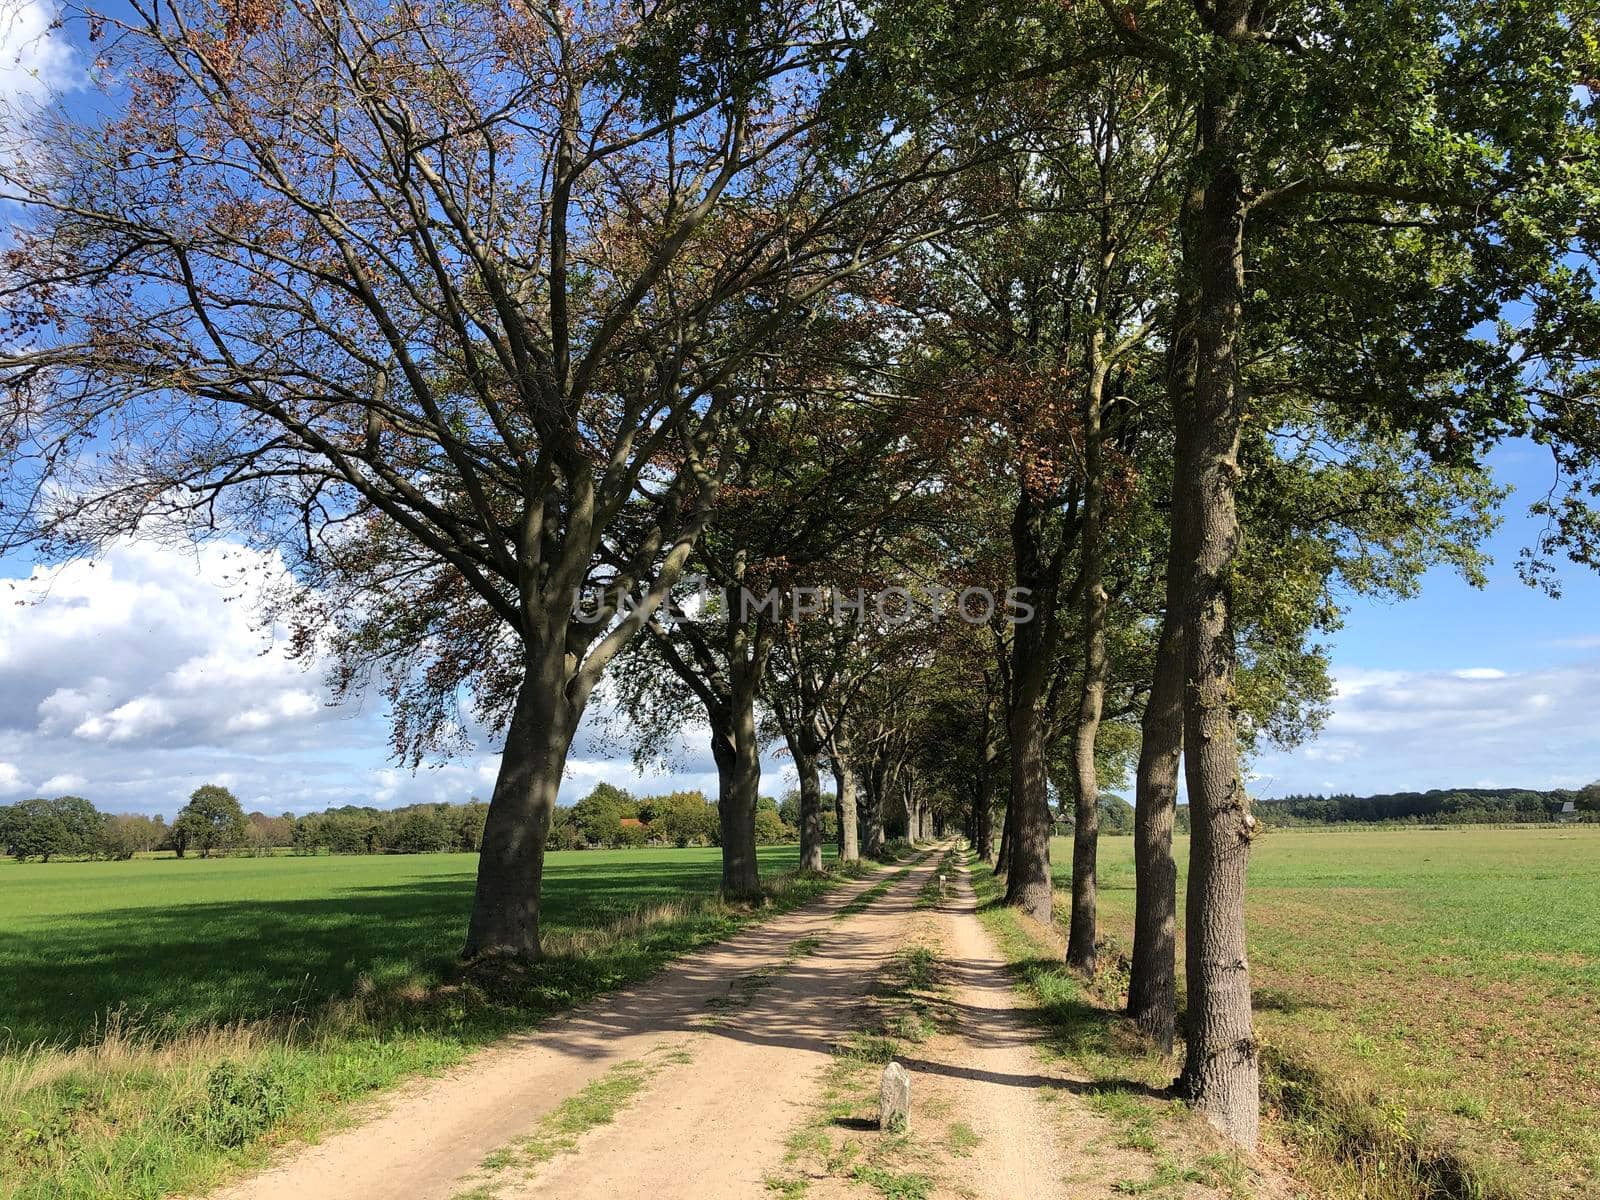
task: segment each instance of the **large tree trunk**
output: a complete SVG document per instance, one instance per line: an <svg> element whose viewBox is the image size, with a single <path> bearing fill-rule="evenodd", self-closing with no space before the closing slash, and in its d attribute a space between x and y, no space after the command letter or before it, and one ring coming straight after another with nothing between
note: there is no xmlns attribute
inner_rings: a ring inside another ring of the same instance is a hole
<svg viewBox="0 0 1600 1200"><path fill-rule="evenodd" d="M1108 669L1106 629L1109 601L1104 579L1104 503L1102 404L1105 378L1099 343L1100 331L1090 334L1091 375L1085 397L1085 485L1081 553L1081 570L1084 593L1084 674L1074 741L1075 813L1072 882L1072 898L1067 963L1091 976L1096 967L1097 912L1097 867L1099 800L1096 754L1098 732L1102 717Z"/></svg>
<svg viewBox="0 0 1600 1200"><path fill-rule="evenodd" d="M1067 955L1067 964L1091 976L1096 969L1097 903L1097 859L1099 824L1099 804L1092 730L1084 732L1085 718L1080 717L1079 738L1074 747L1074 769L1076 788L1072 870L1072 896ZM1098 724L1098 712L1093 721Z"/></svg>
<svg viewBox="0 0 1600 1200"><path fill-rule="evenodd" d="M904 813L905 823L905 839L913 843L922 839L922 816L920 800L915 791L915 781L910 772L905 772L900 779L901 807Z"/></svg>
<svg viewBox="0 0 1600 1200"><path fill-rule="evenodd" d="M884 798L884 768L876 762L870 762L864 777L866 797L865 809L862 817L863 829L863 853L870 858L880 858L884 852L885 836L883 816Z"/></svg>
<svg viewBox="0 0 1600 1200"><path fill-rule="evenodd" d="M829 759L836 786L836 797L839 825L839 855L841 862L856 862L861 858L860 843L857 776L850 762L848 744L836 729L828 742Z"/></svg>
<svg viewBox="0 0 1600 1200"><path fill-rule="evenodd" d="M999 845L993 865L993 873L998 877L1003 877L1008 873L1010 866L1013 819L1015 805L1008 802L1003 818Z"/></svg>
<svg viewBox="0 0 1600 1200"><path fill-rule="evenodd" d="M800 802L799 830L800 840L800 870L807 871L824 871L823 850L823 834L818 755L807 734L803 729L797 740L802 744L791 748L799 778Z"/></svg>
<svg viewBox="0 0 1600 1200"><path fill-rule="evenodd" d="M1017 584L1029 592L1035 609L1034 619L1015 625L1012 649L1012 684L1009 714L1011 756L1010 839L1006 902L1046 925L1053 919L1053 896L1049 850L1052 827L1041 704L1059 630L1056 611L1065 545L1048 546L1046 507L1024 487L1019 493L1012 521L1012 540Z"/></svg>
<svg viewBox="0 0 1600 1200"><path fill-rule="evenodd" d="M1200 105L1201 138L1210 166L1196 229L1184 247L1195 252L1194 276L1200 287L1195 405L1189 445L1183 500L1195 523L1186 601L1185 771L1191 808L1192 835L1186 916L1187 1050L1181 1088L1198 1110L1235 1143L1253 1150L1259 1131L1259 1060L1253 1028L1244 918L1246 867L1254 824L1240 775L1234 714L1236 658L1232 609L1231 575L1240 539L1235 496L1242 415L1237 383L1236 349L1241 328L1244 267L1245 189L1228 152L1227 129L1238 104L1237 83L1227 76Z"/></svg>
<svg viewBox="0 0 1600 1200"><path fill-rule="evenodd" d="M756 846L755 819L761 784L760 750L757 729L756 704L772 643L764 632L733 623L728 630L726 707L710 714L713 731L713 752L719 769L719 810L723 895L740 899L756 899L761 893Z"/></svg>
<svg viewBox="0 0 1600 1200"><path fill-rule="evenodd" d="M985 762L980 768L980 775L975 788L972 822L972 836L979 862L992 865L995 855L992 806L993 800L993 786L992 763Z"/></svg>
<svg viewBox="0 0 1600 1200"><path fill-rule="evenodd" d="M1173 606L1176 591L1169 580L1167 610L1158 647L1152 686L1143 718L1141 751L1137 771L1135 823L1136 912L1127 1011L1138 1027L1167 1054L1173 1049L1175 1026L1176 867L1172 850L1178 774L1183 740L1183 703L1184 641L1180 609Z"/></svg>
<svg viewBox="0 0 1600 1200"><path fill-rule="evenodd" d="M549 654L544 662L534 661L527 670L519 691L486 818L479 859L475 897L463 954L470 958L495 956L531 960L540 957L540 886L550 822L578 716L565 696L561 659Z"/></svg>
<svg viewBox="0 0 1600 1200"><path fill-rule="evenodd" d="M759 889L759 875L756 865L755 810L749 787L742 782L736 736L724 723L713 722L711 738L712 753L718 769L718 802L719 842L722 858L722 891L729 896L752 895Z"/></svg>
<svg viewBox="0 0 1600 1200"><path fill-rule="evenodd" d="M991 701L985 705L980 756L975 784L972 823L974 842L980 862L992 864L995 860L993 821L994 773L1000 750L995 732Z"/></svg>
<svg viewBox="0 0 1600 1200"><path fill-rule="evenodd" d="M898 767L886 765L880 791L880 809L886 839L911 840L912 836L902 775Z"/></svg>
<svg viewBox="0 0 1600 1200"><path fill-rule="evenodd" d="M1032 702L1018 707L1012 718L1012 795L1008 817L1011 839L1006 901L1037 921L1048 924L1053 915L1053 888L1050 870L1049 843L1052 829L1043 734L1038 714Z"/></svg>
<svg viewBox="0 0 1600 1200"><path fill-rule="evenodd" d="M755 689L748 670L735 663L729 705L721 731L713 722L713 753L719 769L719 813L722 860L722 892L731 898L750 899L759 896L761 889L756 852L755 817L760 790L761 772L755 708Z"/></svg>
<svg viewBox="0 0 1600 1200"><path fill-rule="evenodd" d="M1167 561L1165 607L1150 691L1142 721L1141 749L1137 768L1135 826L1136 908L1127 1015L1166 1053L1172 1052L1175 1035L1176 866L1171 848L1183 743L1185 663L1184 590L1190 553L1186 545L1188 522L1182 495L1189 438L1179 436L1173 470L1173 502ZM1168 386L1175 429L1192 413L1195 370L1193 324L1195 299L1189 291L1180 298L1168 368Z"/></svg>

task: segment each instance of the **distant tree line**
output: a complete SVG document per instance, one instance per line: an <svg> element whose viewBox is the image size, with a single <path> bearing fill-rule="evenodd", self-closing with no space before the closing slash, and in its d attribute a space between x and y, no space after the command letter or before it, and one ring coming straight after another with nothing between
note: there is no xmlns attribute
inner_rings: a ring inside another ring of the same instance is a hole
<svg viewBox="0 0 1600 1200"><path fill-rule="evenodd" d="M464 804L432 803L382 810L369 806L343 805L292 819L285 844L298 854L332 853L341 854L423 853L455 851L473 852L479 850L488 806L475 798Z"/></svg>
<svg viewBox="0 0 1600 1200"><path fill-rule="evenodd" d="M1256 810L1261 822L1281 827L1354 823L1371 824L1473 824L1540 823L1565 819L1592 822L1600 821L1600 781L1577 790L1491 789L1446 789L1361 796L1342 794L1330 796L1297 795L1260 801ZM1573 804L1573 812L1564 814L1566 804Z"/></svg>
<svg viewBox="0 0 1600 1200"><path fill-rule="evenodd" d="M555 807L549 844L554 848L617 847L652 845L720 845L720 823L718 805L699 791L683 791L662 795L639 797L603 781L571 807ZM755 820L757 844L779 844L796 839L800 802L798 792L792 792L781 801L765 796L758 798Z"/></svg>
<svg viewBox="0 0 1600 1200"><path fill-rule="evenodd" d="M236 854L267 855L284 849L296 854L398 854L459 851L475 852L480 848L488 805L475 798L464 804L428 803L390 809L348 804L305 815L248 813L227 788L208 783L196 789L170 825L161 815L103 813L83 797L35 798L0 808L0 850L19 861L73 858L125 860L150 851L171 851L179 857ZM720 826L716 803L697 790L642 797L602 782L573 806L554 809L550 846L563 849L664 845L717 845ZM792 792L781 801L762 796L757 813L757 839L763 845L794 840L800 797Z"/></svg>
<svg viewBox="0 0 1600 1200"><path fill-rule="evenodd" d="M245 812L236 797L225 787L209 784L196 789L170 825L159 815L102 813L83 797L35 798L0 808L0 850L19 861L76 858L126 860L146 851L171 851L179 857L237 854L265 855L284 850L300 853L411 853L478 850L488 806L475 799L465 804L420 804L389 810L349 805L302 816Z"/></svg>
<svg viewBox="0 0 1600 1200"><path fill-rule="evenodd" d="M1117 795L1106 792L1099 795L1096 806L1099 834L1118 836L1131 835L1134 830L1134 808L1129 802ZM1072 836L1075 831L1077 815L1074 806L1061 806L1053 831L1056 836Z"/></svg>
<svg viewBox="0 0 1600 1200"><path fill-rule="evenodd" d="M117 819L98 812L89 801L77 796L64 796L51 799L35 798L0 808L0 842L6 853L21 861L34 857L43 861L63 857L124 857L116 848L121 841L122 826L113 824Z"/></svg>

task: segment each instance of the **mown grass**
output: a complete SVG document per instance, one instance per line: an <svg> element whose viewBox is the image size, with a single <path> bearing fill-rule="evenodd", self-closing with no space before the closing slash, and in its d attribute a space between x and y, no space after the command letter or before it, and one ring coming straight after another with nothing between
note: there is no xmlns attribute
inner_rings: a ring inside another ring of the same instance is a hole
<svg viewBox="0 0 1600 1200"><path fill-rule="evenodd" d="M1551 1197L1600 1195L1600 828L1269 830L1252 849L1248 914L1258 1033L1265 1049L1269 1135L1286 1143L1301 1175L1338 1197ZM1101 932L1122 949L1132 944L1133 874L1130 838L1105 838L1101 850ZM1070 846L1059 841L1052 850L1059 887L1069 879ZM1180 872L1186 863L1187 841L1178 839Z"/></svg>
<svg viewBox="0 0 1600 1200"><path fill-rule="evenodd" d="M0 859L0 1036L14 1043L94 1041L98 1025L114 1010L151 1033L257 1018L365 989L388 990L446 966L459 950L474 887L477 857L469 854L426 855L14 864ZM542 898L547 951L558 957L582 950L585 938L651 906L715 892L720 876L720 852L714 848L551 853L547 861ZM770 875L793 865L793 847L763 847L761 869Z"/></svg>
<svg viewBox="0 0 1600 1200"><path fill-rule="evenodd" d="M0 1198L151 1197L202 1187L235 1166L261 1161L275 1144L320 1132L342 1118L349 1102L409 1075L443 1069L495 1038L606 990L644 978L678 954L729 935L755 911L716 900L719 854L713 849L552 854L544 881L547 960L530 969L491 977L461 974L454 959L472 892L475 859L466 855L6 865L0 868L0 1023L10 1035L0 1056ZM764 911L782 911L816 897L839 877L775 877ZM763 869L772 874L795 861L793 847L763 849Z"/></svg>

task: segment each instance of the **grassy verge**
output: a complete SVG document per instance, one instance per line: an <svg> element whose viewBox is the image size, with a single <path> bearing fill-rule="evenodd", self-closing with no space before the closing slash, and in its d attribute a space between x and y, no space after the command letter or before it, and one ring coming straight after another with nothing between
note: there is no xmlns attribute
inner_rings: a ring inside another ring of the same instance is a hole
<svg viewBox="0 0 1600 1200"><path fill-rule="evenodd" d="M1112 1187L1121 1194L1161 1197L1180 1197L1188 1185L1198 1183L1238 1196L1249 1196L1249 1171L1232 1152L1202 1149L1215 1141L1183 1104L1164 1095L1173 1077L1174 1062L1152 1050L1138 1031L1080 976L1066 968L1058 948L1041 937L1039 930L1014 910L1001 905L1002 887L989 869L972 862L972 881L979 903L979 917L1014 972L1035 1016L1048 1033L1044 1051L1068 1059L1091 1082L1083 1097L1090 1108L1112 1121L1119 1147L1141 1153L1148 1160L1148 1172L1117 1180Z"/></svg>
<svg viewBox="0 0 1600 1200"><path fill-rule="evenodd" d="M381 985L364 976L349 993L245 1021L189 1025L180 1031L111 1019L75 1046L37 1045L0 1056L0 1195L10 1200L70 1200L81 1197L154 1198L175 1190L200 1190L233 1170L262 1163L276 1145L320 1134L348 1118L349 1103L414 1074L443 1070L492 1040L606 991L646 978L674 957L730 935L749 920L801 906L848 877L843 872L830 876L774 876L761 907L729 905L712 895L684 895L624 911L607 923L552 928L550 957L531 968L492 976L464 974L450 962L417 963L410 972ZM649 874L626 881L648 895Z"/></svg>
<svg viewBox="0 0 1600 1200"><path fill-rule="evenodd" d="M1304 1059L1265 1045L1262 1052L1262 1091L1273 1134L1293 1150L1298 1175L1334 1196L1374 1200L1522 1200L1531 1194L1499 1164L1474 1158L1461 1147L1417 1124L1401 1103L1385 1098L1367 1081L1335 1074Z"/></svg>

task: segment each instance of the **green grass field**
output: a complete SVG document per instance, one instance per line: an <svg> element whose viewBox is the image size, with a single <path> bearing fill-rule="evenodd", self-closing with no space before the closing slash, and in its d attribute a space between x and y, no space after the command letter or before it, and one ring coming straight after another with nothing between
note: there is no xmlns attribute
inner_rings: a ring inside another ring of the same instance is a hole
<svg viewBox="0 0 1600 1200"><path fill-rule="evenodd" d="M456 979L452 968L474 882L471 855L0 864L0 1197L149 1196L202 1185L235 1163L258 1161L272 1143L337 1124L348 1102L408 1075L447 1066L486 1041L572 1003L648 974L673 955L730 933L747 914L709 901L719 876L717 850L554 853L544 885L549 961L503 990ZM1464 1162L1487 1196L1600 1195L1600 829L1269 831L1254 848L1249 906L1258 1027L1270 1062L1268 1130L1321 1195L1370 1200L1475 1194L1447 1176ZM1102 1075L1154 1083L1170 1066L1140 1053L1081 1001L1060 1003L1070 1053L1098 1055ZM1130 839L1106 838L1102 850L1102 931L1124 949L1131 941L1133 882ZM776 873L795 862L792 846L762 850L764 872ZM789 885L779 903L799 903L827 886L822 881ZM1070 981L1039 963L1040 978L1071 1001ZM1066 883L1068 846L1054 847L1059 882ZM1116 991L1115 953L1104 986Z"/></svg>
<svg viewBox="0 0 1600 1200"><path fill-rule="evenodd" d="M1326 1163L1327 1181L1349 1195L1390 1195L1371 1176L1398 1168L1386 1158L1410 1146L1426 1175L1426 1155L1441 1146L1507 1195L1600 1195L1600 828L1268 831L1253 847L1247 908L1259 1035L1278 1069L1272 1080L1277 1134ZM1134 902L1131 838L1106 838L1101 845L1101 928L1124 950L1131 945ZM1060 840L1051 850L1060 887L1070 878L1070 844ZM1390 1149L1358 1160L1375 1130ZM1180 872L1188 845L1179 839Z"/></svg>
<svg viewBox="0 0 1600 1200"><path fill-rule="evenodd" d="M154 1197L207 1184L232 1164L259 1161L274 1141L311 1135L339 1121L347 1102L414 1073L447 1067L487 1041L600 992L645 977L675 955L728 935L750 914L716 901L721 852L707 848L552 853L546 865L543 917L547 961L510 979L458 978L454 963L473 893L475 855L174 860L0 865L0 1190L0 1197ZM770 907L788 908L819 894L831 880L783 878L799 857L793 846L761 849L763 875L780 878Z"/></svg>
<svg viewBox="0 0 1600 1200"><path fill-rule="evenodd" d="M78 1042L118 1009L147 1029L174 1030L219 1021L259 1018L351 993L358 983L385 991L448 961L459 950L474 887L475 854L196 860L0 864L0 1025L13 1043ZM720 876L720 852L714 848L561 852L549 855L543 888L545 934L557 951L566 937L610 925L630 911L716 890ZM798 852L792 847L766 847L759 852L764 874L790 867Z"/></svg>

